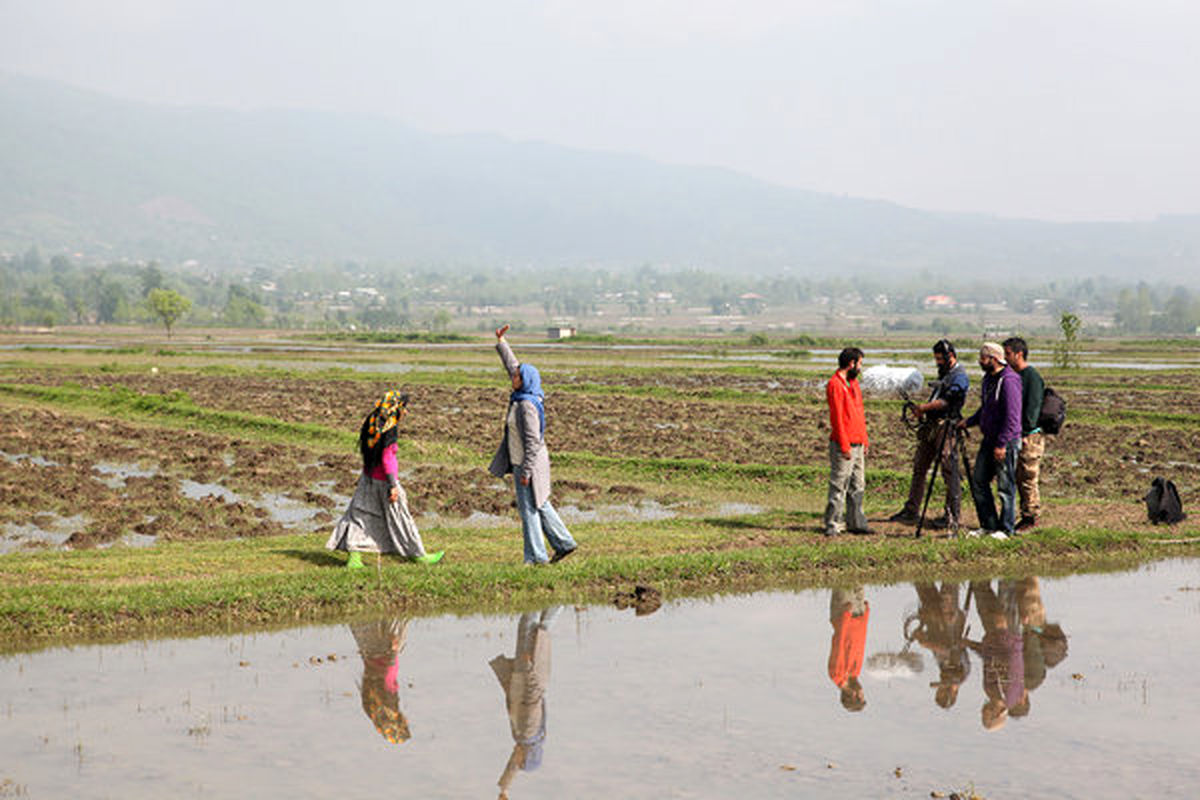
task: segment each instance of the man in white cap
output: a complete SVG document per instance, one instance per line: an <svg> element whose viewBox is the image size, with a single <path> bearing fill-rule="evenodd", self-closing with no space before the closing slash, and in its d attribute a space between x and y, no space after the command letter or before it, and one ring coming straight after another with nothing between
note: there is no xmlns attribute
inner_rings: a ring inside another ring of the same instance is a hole
<svg viewBox="0 0 1200 800"><path fill-rule="evenodd" d="M980 349L979 364L984 376L981 391L982 405L976 413L958 424L963 429L978 425L983 436L973 473L972 491L981 529L986 532L1002 532L1010 537L1015 532L1016 466L1021 445L1022 387L1020 376L1005 363L1002 345L988 341ZM1002 509L998 516L990 484L995 476Z"/></svg>

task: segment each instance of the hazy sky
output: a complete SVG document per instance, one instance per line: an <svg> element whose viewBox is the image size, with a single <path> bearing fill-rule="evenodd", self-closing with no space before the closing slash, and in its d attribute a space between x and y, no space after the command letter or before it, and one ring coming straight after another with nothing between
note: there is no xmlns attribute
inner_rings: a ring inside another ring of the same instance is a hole
<svg viewBox="0 0 1200 800"><path fill-rule="evenodd" d="M636 153L671 162L722 165L782 184L826 192L887 199L915 207L1063 220L1148 218L1161 213L1200 213L1200 46L1200 4L1192 0L1011 0L845 0L773 2L710 0L432 0L418 4L401 0L0 0L0 70L56 79L126 97L169 103L245 108L280 107L378 112L431 132L485 131L579 147Z"/></svg>

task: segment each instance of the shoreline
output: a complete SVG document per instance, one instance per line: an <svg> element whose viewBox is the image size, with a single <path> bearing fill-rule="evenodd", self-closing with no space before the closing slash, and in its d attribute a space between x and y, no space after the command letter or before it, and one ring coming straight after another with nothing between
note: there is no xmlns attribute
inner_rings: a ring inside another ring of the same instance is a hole
<svg viewBox="0 0 1200 800"><path fill-rule="evenodd" d="M509 612L549 603L603 604L638 585L653 586L666 601L734 592L809 589L849 583L889 583L1004 575L1043 575L1129 569L1158 560L1197 556L1199 540L1173 528L1156 535L1092 528L1072 531L1054 527L1009 540L929 538L896 535L840 536L828 541L821 534L788 532L775 513L733 519L733 540L714 541L710 529L704 549L681 548L658 555L624 551L609 544L633 533L674 541L679 524L576 525L582 553L557 565L526 569L519 561L519 535L462 528L430 528L424 536L448 550L446 561L433 567L367 556L365 570L350 572L343 567L344 555L324 551L315 533L226 541L169 542L146 550L114 549L10 554L0 562L0 654L105 641L242 632L314 624L384 611L423 615ZM781 544L754 544L755 539L776 534L791 541Z"/></svg>

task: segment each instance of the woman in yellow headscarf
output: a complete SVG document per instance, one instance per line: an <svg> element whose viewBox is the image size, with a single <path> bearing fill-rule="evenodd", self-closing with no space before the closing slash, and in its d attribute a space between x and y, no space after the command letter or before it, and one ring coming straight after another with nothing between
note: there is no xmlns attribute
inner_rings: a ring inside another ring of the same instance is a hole
<svg viewBox="0 0 1200 800"><path fill-rule="evenodd" d="M363 470L348 508L337 524L326 545L328 549L348 551L347 568L362 568L361 552L396 553L414 561L430 564L438 563L445 551L427 554L416 525L408 509L406 494L398 482L397 435L399 422L407 413L408 396L396 391L389 391L365 418L360 428L359 447L363 462Z"/></svg>
<svg viewBox="0 0 1200 800"><path fill-rule="evenodd" d="M359 688L363 710L381 736L391 744L402 744L411 737L407 720L399 705L399 673L398 656L404 649L409 619L385 619L374 622L351 624L350 628L358 646L363 663L363 673Z"/></svg>

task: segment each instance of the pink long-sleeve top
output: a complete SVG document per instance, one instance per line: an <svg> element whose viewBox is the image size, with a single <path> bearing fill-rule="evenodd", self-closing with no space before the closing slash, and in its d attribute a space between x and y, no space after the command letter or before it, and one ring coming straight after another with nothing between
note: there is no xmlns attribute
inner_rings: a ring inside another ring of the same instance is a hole
<svg viewBox="0 0 1200 800"><path fill-rule="evenodd" d="M398 446L395 442L384 448L382 455L381 462L373 467L367 472L368 476L374 479L395 482L398 476Z"/></svg>

